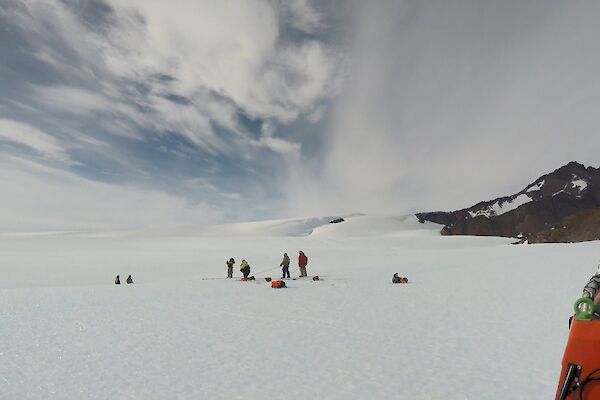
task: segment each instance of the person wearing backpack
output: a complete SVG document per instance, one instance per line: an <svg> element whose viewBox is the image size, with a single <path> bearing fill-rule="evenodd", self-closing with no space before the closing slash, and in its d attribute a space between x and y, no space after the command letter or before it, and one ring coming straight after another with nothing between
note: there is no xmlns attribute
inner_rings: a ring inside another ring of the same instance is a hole
<svg viewBox="0 0 600 400"><path fill-rule="evenodd" d="M300 277L307 277L307 273L306 268L308 262L308 258L307 257L304 253L303 251L299 251L298 266L299 264L300 273Z"/></svg>
<svg viewBox="0 0 600 400"><path fill-rule="evenodd" d="M287 253L284 253L282 263L281 261L280 265L282 268L282 279L289 278L290 278L289 266L290 264L290 259Z"/></svg>

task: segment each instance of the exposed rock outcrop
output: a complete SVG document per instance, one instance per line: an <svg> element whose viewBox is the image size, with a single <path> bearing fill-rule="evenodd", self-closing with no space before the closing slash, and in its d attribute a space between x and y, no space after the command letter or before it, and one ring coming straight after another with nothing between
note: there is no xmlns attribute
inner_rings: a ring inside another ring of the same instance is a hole
<svg viewBox="0 0 600 400"><path fill-rule="evenodd" d="M595 209L584 210L566 217L550 228L532 235L527 239L529 243L553 243L576 242L596 240L600 240L600 208L593 208Z"/></svg>
<svg viewBox="0 0 600 400"><path fill-rule="evenodd" d="M565 218L572 215L600 207L600 169L585 166L574 161L539 178L516 194L482 202L468 208L451 212L429 212L415 214L421 223L427 221L443 224L442 235L463 235L496 236L533 238L537 234L549 230ZM581 221L581 217L570 222L574 224ZM582 236L580 240L589 240L586 236Z"/></svg>

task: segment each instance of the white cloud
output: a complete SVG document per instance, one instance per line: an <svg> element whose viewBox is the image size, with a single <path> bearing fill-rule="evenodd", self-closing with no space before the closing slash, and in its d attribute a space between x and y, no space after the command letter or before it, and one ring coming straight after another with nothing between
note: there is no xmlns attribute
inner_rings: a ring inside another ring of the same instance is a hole
<svg viewBox="0 0 600 400"><path fill-rule="evenodd" d="M479 201L515 192L534 179L572 160L598 166L597 148L600 144L600 122L596 116L600 101L600 82L597 78L600 61L596 40L600 32L595 16L600 12L600 2L529 2L507 1L493 5L484 2L475 7L470 1L444 2L357 2L353 3L352 48L348 57L352 60L346 85L335 101L330 133L320 165L307 165L304 160L295 166L289 181L288 201L294 214L356 211L394 213L466 207Z"/></svg>
<svg viewBox="0 0 600 400"><path fill-rule="evenodd" d="M0 184L3 188L3 205L0 209L1 230L5 232L18 231L84 230L93 229L122 229L152 227L168 227L182 225L200 225L213 222L220 218L220 214L208 206L201 204L191 204L184 200L158 191L120 186L93 181L59 170L25 160L2 156L0 160Z"/></svg>
<svg viewBox="0 0 600 400"><path fill-rule="evenodd" d="M39 103L50 109L79 115L84 114L90 114L97 111L110 110L117 110L119 106L103 95L79 88L61 85L55 86L35 86L32 88L34 100Z"/></svg>
<svg viewBox="0 0 600 400"><path fill-rule="evenodd" d="M279 170L287 168L287 161L299 159L301 147L297 128L291 134L284 128L325 104L338 93L342 52L318 35L326 27L325 18L309 1L230 0L226 2L181 0L175 5L159 0L106 0L110 7L97 8L91 3L82 8L78 2L46 0L8 0L9 7L2 7L0 14L22 49L11 56L6 68L20 80L10 87L16 95L14 100L0 97L2 115L21 120L31 116L30 124L18 126L24 134L2 133L2 140L28 147L52 161L69 161L67 150L88 176L114 177L131 182L133 177L147 185L175 187L193 198L218 199L219 203L235 203L243 197L264 198L263 174L269 162L278 163ZM14 226L55 229L84 226L121 226L159 222L152 215L153 206L174 221L183 221L185 212L199 216L205 208L192 206L178 198L155 192L99 183L38 165L0 154L3 171L0 182L15 195L8 198L2 219ZM187 187L185 181L191 174L188 168L199 168L198 175L214 177L209 170L229 161L226 171L238 170L242 176L256 176L256 185L239 193L223 182L223 172L210 184ZM256 129L264 119L270 127L257 137ZM272 210L270 199L262 199L257 207ZM109 11L110 15L98 19L96 13ZM154 165L148 157L163 157ZM19 63L29 66L18 72ZM103 197L114 209L98 200ZM170 137L178 134L188 140Z"/></svg>
<svg viewBox="0 0 600 400"><path fill-rule="evenodd" d="M45 133L30 125L20 122L12 120L0 118L0 140L4 140L26 146L49 160L69 163L71 161L66 151L54 137Z"/></svg>
<svg viewBox="0 0 600 400"><path fill-rule="evenodd" d="M290 156L294 159L298 159L300 155L301 143L297 143L278 137L273 136L277 127L270 121L264 121L261 128L261 135L258 140L252 142L253 146L267 148L274 152L279 153L286 156Z"/></svg>
<svg viewBox="0 0 600 400"><path fill-rule="evenodd" d="M307 120L312 123L316 123L322 120L327 110L325 106L319 106L313 111L308 115Z"/></svg>
<svg viewBox="0 0 600 400"><path fill-rule="evenodd" d="M295 158L298 158L301 146L299 143L294 143L280 138L267 136L263 136L259 139L258 144L259 146L266 147L270 149L275 152L290 155Z"/></svg>
<svg viewBox="0 0 600 400"><path fill-rule="evenodd" d="M280 42L278 16L270 2L259 0L235 0L228 2L211 2L181 1L176 8L162 1L154 0L139 2L113 0L112 4L124 16L128 10L136 10L145 20L144 29L124 23L114 32L113 42L117 44L106 50L107 62L114 74L132 78L141 74L162 73L177 77L172 86L175 91L186 97L193 97L203 92L212 91L231 99L236 106L252 117L270 117L285 123L294 120L299 114L307 111L315 102L333 95L329 88L340 56L324 44L316 41L297 44ZM307 24L317 24L316 12L311 15L309 3L297 1Z"/></svg>
<svg viewBox="0 0 600 400"><path fill-rule="evenodd" d="M309 0L281 0L281 6L288 22L291 25L298 29L307 33L312 33L316 32L324 27L323 15L316 11L314 7L311 4Z"/></svg>
<svg viewBox="0 0 600 400"><path fill-rule="evenodd" d="M239 122L237 114L242 113L253 119L266 118L278 124L288 124L338 93L341 52L318 40L294 42L281 36L280 29L292 25L304 31L313 32L324 26L322 17L307 0L296 0L279 4L268 0L232 0L225 2L182 0L175 5L159 0L107 0L114 11L110 26L95 31L79 19L67 5L47 0L21 2L24 11L13 13L19 26L27 30L33 56L48 63L73 82L72 86L59 85L34 87L33 100L51 112L69 113L83 117L102 111L111 114L111 121L103 122L109 133L135 137L138 125L153 133L173 132L182 134L199 147L211 152L239 152L251 138ZM213 123L247 139L227 143L215 136L212 127ZM189 101L183 104L164 99L171 94ZM167 81L153 79L159 75L172 77ZM140 93L132 82L146 87ZM68 59L67 54L76 54L77 60ZM77 87L77 82L86 82L86 87Z"/></svg>

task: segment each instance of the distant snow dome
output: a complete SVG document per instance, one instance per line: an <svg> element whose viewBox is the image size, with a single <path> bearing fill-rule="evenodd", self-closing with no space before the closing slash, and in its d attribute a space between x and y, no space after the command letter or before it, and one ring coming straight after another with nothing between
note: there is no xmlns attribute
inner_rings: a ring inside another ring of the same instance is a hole
<svg viewBox="0 0 600 400"><path fill-rule="evenodd" d="M522 205L532 201L532 199L527 194L522 194L509 201L503 201L505 202L498 201L491 205L483 208L474 212L469 210L469 214L471 217L482 216L489 218L493 216L498 216L513 210L517 208Z"/></svg>
<svg viewBox="0 0 600 400"><path fill-rule="evenodd" d="M545 180L543 180L537 183L538 184L533 185L529 188L528 188L526 192L530 192L539 191L544 184L545 184Z"/></svg>
<svg viewBox="0 0 600 400"><path fill-rule="evenodd" d="M574 176L574 180L571 182L573 188L578 188L580 192L587 188L588 184L587 181L584 180L580 178Z"/></svg>

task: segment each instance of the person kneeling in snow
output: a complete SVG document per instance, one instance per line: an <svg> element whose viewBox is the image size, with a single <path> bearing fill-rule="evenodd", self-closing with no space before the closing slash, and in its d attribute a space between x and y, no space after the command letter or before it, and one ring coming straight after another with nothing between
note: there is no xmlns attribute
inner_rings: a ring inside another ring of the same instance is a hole
<svg viewBox="0 0 600 400"><path fill-rule="evenodd" d="M244 281L245 280L247 280L250 273L250 266L246 260L244 259L243 259L240 265L240 272L242 272Z"/></svg>
<svg viewBox="0 0 600 400"><path fill-rule="evenodd" d="M401 283L401 279L398 275L398 273L395 273L393 276L392 283Z"/></svg>
<svg viewBox="0 0 600 400"><path fill-rule="evenodd" d="M127 284L133 284L133 280L131 275L129 275L126 281Z"/></svg>

